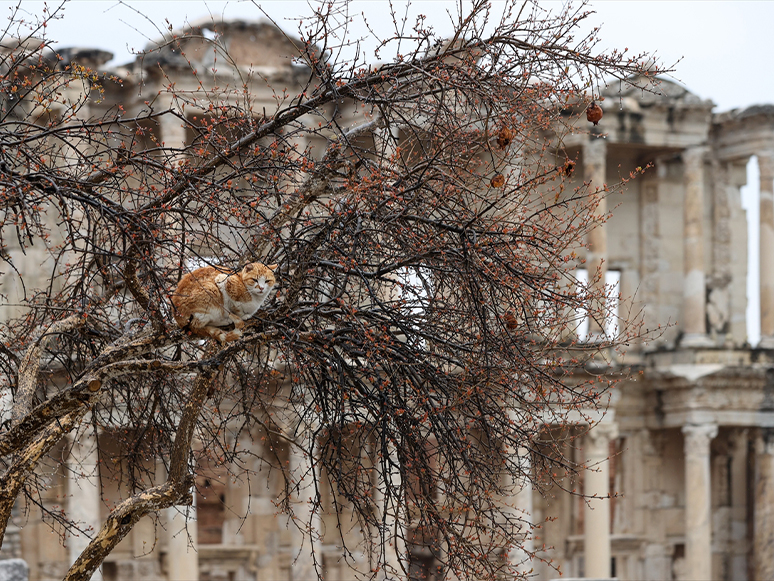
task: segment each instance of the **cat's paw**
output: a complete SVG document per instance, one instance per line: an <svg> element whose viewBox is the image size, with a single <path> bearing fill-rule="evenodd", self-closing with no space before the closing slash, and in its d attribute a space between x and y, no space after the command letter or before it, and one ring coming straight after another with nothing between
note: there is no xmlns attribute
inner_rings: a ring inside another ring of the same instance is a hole
<svg viewBox="0 0 774 581"><path fill-rule="evenodd" d="M233 330L235 331L230 331L226 336L226 341L235 341L242 337L242 331L238 329Z"/></svg>
<svg viewBox="0 0 774 581"><path fill-rule="evenodd" d="M221 272L221 274L218 274L214 279L215 284L219 284L226 280L229 276Z"/></svg>

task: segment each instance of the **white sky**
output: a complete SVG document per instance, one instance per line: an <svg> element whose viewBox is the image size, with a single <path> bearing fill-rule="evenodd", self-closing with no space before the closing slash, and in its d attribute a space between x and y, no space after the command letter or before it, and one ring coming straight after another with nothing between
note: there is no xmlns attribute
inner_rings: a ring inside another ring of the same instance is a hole
<svg viewBox="0 0 774 581"><path fill-rule="evenodd" d="M630 53L653 52L664 65L676 65L673 78L704 99L712 99L718 112L763 103L774 103L774 76L771 62L774 52L774 1L711 1L595 0L588 7L597 13L590 18L590 25L602 25L601 36L604 47L628 48ZM114 64L122 64L132 59L131 50L139 50L171 25L175 28L209 15L232 19L257 19L262 17L261 8L288 31L296 30L297 24L291 20L310 13L310 3L305 0L208 0L71 0L64 6L64 18L50 23L47 29L47 37L59 41L59 47L75 46L100 48L115 53ZM754 159L748 168L748 185L743 192L743 204L750 209L751 233L751 279L747 289L750 302L748 321L750 341L757 344L759 329L757 313L757 221L758 189L757 165ZM457 14L458 0L415 0L409 10L411 24L417 14L427 15L426 23L442 33L450 29L450 18ZM352 15L364 14L373 28L387 35L391 22L387 0L356 0L350 4ZM21 11L29 17L41 14L46 3L41 1L21 0ZM18 3L0 0L0 22L4 21ZM542 8L557 10L562 2L540 2ZM367 31L361 26L354 26L354 35L366 35ZM403 10L406 0L393 0L393 5ZM49 0L48 7L60 6L61 1ZM495 11L503 0L491 0Z"/></svg>

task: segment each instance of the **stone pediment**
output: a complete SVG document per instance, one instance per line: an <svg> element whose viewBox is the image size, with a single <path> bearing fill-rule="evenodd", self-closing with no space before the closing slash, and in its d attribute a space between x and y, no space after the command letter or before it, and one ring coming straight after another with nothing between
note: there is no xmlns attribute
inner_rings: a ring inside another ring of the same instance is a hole
<svg viewBox="0 0 774 581"><path fill-rule="evenodd" d="M663 77L656 77L658 85L649 92L638 87L646 85L650 79L640 76L636 76L627 81L612 81L604 94L609 99L628 98L636 100L642 107L657 105L673 107L678 104L685 106L705 109L711 109L715 104L710 100L704 100L677 82Z"/></svg>
<svg viewBox="0 0 774 581"><path fill-rule="evenodd" d="M761 116L769 118L774 118L774 104L761 104L757 105L753 105L741 110L733 110L738 112L735 116L740 119L757 116Z"/></svg>
<svg viewBox="0 0 774 581"><path fill-rule="evenodd" d="M206 66L219 61L221 66L234 65L238 67L265 68L290 68L295 58L299 55L305 44L301 40L284 32L269 21L217 20L207 18L195 22L181 30L173 32L167 37L153 41L146 46L143 65L146 69L148 64L166 66L174 68L187 68L190 64L200 63ZM180 53L181 48L185 55ZM217 59L213 56L218 53Z"/></svg>

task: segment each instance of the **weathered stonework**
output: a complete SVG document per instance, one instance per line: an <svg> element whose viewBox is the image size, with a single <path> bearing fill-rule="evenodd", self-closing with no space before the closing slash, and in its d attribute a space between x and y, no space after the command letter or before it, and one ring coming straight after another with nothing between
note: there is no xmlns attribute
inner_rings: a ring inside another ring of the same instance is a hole
<svg viewBox="0 0 774 581"><path fill-rule="evenodd" d="M612 87L604 103L622 103L617 115L611 106L596 135L576 134L564 141L568 156L584 160L575 185L586 179L598 188L649 164L654 165L609 204L616 207L612 218L589 236L589 269L617 270L643 310L647 329L663 328L648 345L633 346L620 366L632 372L617 388L606 418L584 437L585 449L575 450L576 460L596 465L598 471L584 474L584 493L595 497L589 501L561 491L547 498L525 487L511 505L541 525L529 547L554 547L541 554L554 564L536 560L521 568L543 579L555 578L557 565L566 576L615 576L620 580L708 578L730 580L774 578L774 453L772 449L774 419L774 283L774 105L712 115L712 103L665 79L660 94L644 93L627 85ZM313 570L301 538L278 517L272 500L281 485L269 476L264 487L250 487L242 480L231 479L187 511L199 516L200 538L183 532L184 515L171 510L160 517L166 532L148 518L139 522L102 567L104 581L147 578L256 579L292 580ZM233 22L219 30L238 70L223 65L212 83L233 80L238 71L254 70L273 82L291 85L301 80L288 58L288 39L267 23ZM95 478L95 450L84 439L71 456L72 477L49 469L44 506L62 505L91 527L119 495L116 484ZM162 89L171 78L182 92L197 89L178 53L163 51L112 71L125 80L124 87L108 87L104 101L93 105L95 115L120 102L128 113L141 109L145 94L160 94L157 107L174 106ZM761 171L761 310L763 349L748 346L745 326L746 222L740 199L745 163L757 154ZM57 529L32 517L19 520L19 543L5 547L2 556L23 556L30 565L30 580L62 578L83 539L70 539L64 549ZM327 579L353 578L335 542L323 538L314 546ZM157 136L168 144L184 144L189 138L181 124L164 116ZM22 292L14 273L5 273L1 281L11 300L0 308L0 317L14 313ZM192 41L186 52L203 70L214 62L212 50ZM106 58L98 51L73 49L60 54L99 66ZM8 247L32 272L46 256L31 249L23 260L18 248ZM271 92L256 86L254 109L273 102ZM300 471L309 459L287 455L286 462ZM335 531L336 519L325 513L320 528ZM258 457L263 453L256 437L244 441ZM99 439L104 454L114 442L105 433ZM576 436L588 430L579 414Z"/></svg>

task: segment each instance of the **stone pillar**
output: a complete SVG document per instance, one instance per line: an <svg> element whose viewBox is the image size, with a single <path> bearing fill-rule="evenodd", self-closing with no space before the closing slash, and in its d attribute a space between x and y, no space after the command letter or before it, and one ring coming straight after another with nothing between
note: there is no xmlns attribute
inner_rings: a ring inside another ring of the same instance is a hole
<svg viewBox="0 0 774 581"><path fill-rule="evenodd" d="M713 424L683 425L685 462L685 567L691 578L698 581L711 579L711 512L710 443L717 433L717 426Z"/></svg>
<svg viewBox="0 0 774 581"><path fill-rule="evenodd" d="M638 292L643 304L644 314L644 325L647 330L657 329L659 322L661 240L660 229L659 180L646 174L641 185L640 198L640 288ZM661 171L663 164L656 170Z"/></svg>
<svg viewBox="0 0 774 581"><path fill-rule="evenodd" d="M242 433L237 442L237 449L240 453L240 457L231 464L230 472L227 476L226 481L225 502L226 518L223 525L222 534L222 543L226 545L245 545L245 520L250 510L251 499L250 494L249 475L244 468L245 464L251 462L245 453L255 447L248 433Z"/></svg>
<svg viewBox="0 0 774 581"><path fill-rule="evenodd" d="M760 200L759 204L760 242L759 269L761 338L759 346L765 348L774 348L774 151L757 154L760 173Z"/></svg>
<svg viewBox="0 0 774 581"><path fill-rule="evenodd" d="M168 581L197 581L199 577L198 554L197 550L198 542L195 493L193 503L190 507L171 507L166 509L167 517L167 548L166 565Z"/></svg>
<svg viewBox="0 0 774 581"><path fill-rule="evenodd" d="M396 151L400 133L398 126L394 124L377 130L373 134L378 163L381 165L386 166Z"/></svg>
<svg viewBox="0 0 774 581"><path fill-rule="evenodd" d="M756 460L753 532L753 579L774 579L774 428L763 428L758 433L755 444Z"/></svg>
<svg viewBox="0 0 774 581"><path fill-rule="evenodd" d="M379 581L400 578L402 570L401 555L407 553L403 539L405 536L398 518L399 506L394 496L385 495L385 489L390 486L395 491L400 490L400 476L397 472L397 481L393 475L383 473L381 462L368 463L373 475L372 487L374 504L379 521L384 523L384 530L379 533L384 535L385 542L374 548L376 562L381 564L382 568L379 575L375 579ZM371 457L375 459L379 457L378 443L371 441L372 451Z"/></svg>
<svg viewBox="0 0 774 581"><path fill-rule="evenodd" d="M706 296L704 230L704 155L707 148L695 147L684 151L683 156L685 189L684 204L684 297L681 327L684 334L680 346L691 347L699 347L713 345L706 333Z"/></svg>
<svg viewBox="0 0 774 581"><path fill-rule="evenodd" d="M319 540L321 530L320 507L317 501L315 480L319 483L318 466L313 456L318 447L309 439L315 436L309 431L298 430L297 445L290 446L289 459L289 469L293 483L296 487L292 503L293 519L288 525L291 537L292 581L300 581L317 578L322 565L322 557Z"/></svg>
<svg viewBox="0 0 774 581"><path fill-rule="evenodd" d="M748 463L753 460L749 456L749 429L736 428L730 435L730 443L731 461L730 465L731 507L731 550L730 574L728 578L732 581L742 581L750 578L751 570L748 565L748 553L749 549L748 530Z"/></svg>
<svg viewBox="0 0 774 581"><path fill-rule="evenodd" d="M611 440L617 437L617 425L603 422L592 427L584 438L584 447L587 469L584 473L584 495L586 499L584 510L584 544L585 578L608 579L611 575L611 522L609 474L609 445Z"/></svg>
<svg viewBox="0 0 774 581"><path fill-rule="evenodd" d="M604 192L606 179L606 142L603 138L592 134L589 141L584 143L583 148L584 180L591 183L592 190L596 189L600 191L599 205L595 214L601 217L607 213L607 200ZM605 224L600 222L588 235L587 242L589 246L586 263L589 281L599 274L599 285L604 285L607 266L607 234ZM604 335L604 330L600 324L604 324L599 315L589 317L589 334L592 339L596 336Z"/></svg>
<svg viewBox="0 0 774 581"><path fill-rule="evenodd" d="M533 505L532 498L533 488L530 476L531 470L531 462L530 451L525 448L518 448L518 460L523 476L519 482L513 483L515 492L512 502L514 517L522 521L521 538L521 547L512 549L508 555L509 562L517 571L527 574L534 568L530 555L534 549L532 529L530 525L533 521Z"/></svg>
<svg viewBox="0 0 774 581"><path fill-rule="evenodd" d="M68 476L68 504L67 515L82 532L68 538L68 555L71 565L80 555L101 528L100 508L101 504L97 440L88 414L83 422L84 431L76 434L67 462ZM102 581L101 566L91 577L92 581Z"/></svg>
<svg viewBox="0 0 774 581"><path fill-rule="evenodd" d="M186 129L182 120L177 116L170 114L164 114L159 119L159 123L161 131L160 141L164 143L167 148L182 148L185 146L187 139Z"/></svg>
<svg viewBox="0 0 774 581"><path fill-rule="evenodd" d="M193 490L193 503L189 506L170 507L165 510L166 518L166 581L198 581L199 577L198 548L198 537L196 513L196 494ZM157 462L156 474L157 482L164 482L168 478L162 462Z"/></svg>

